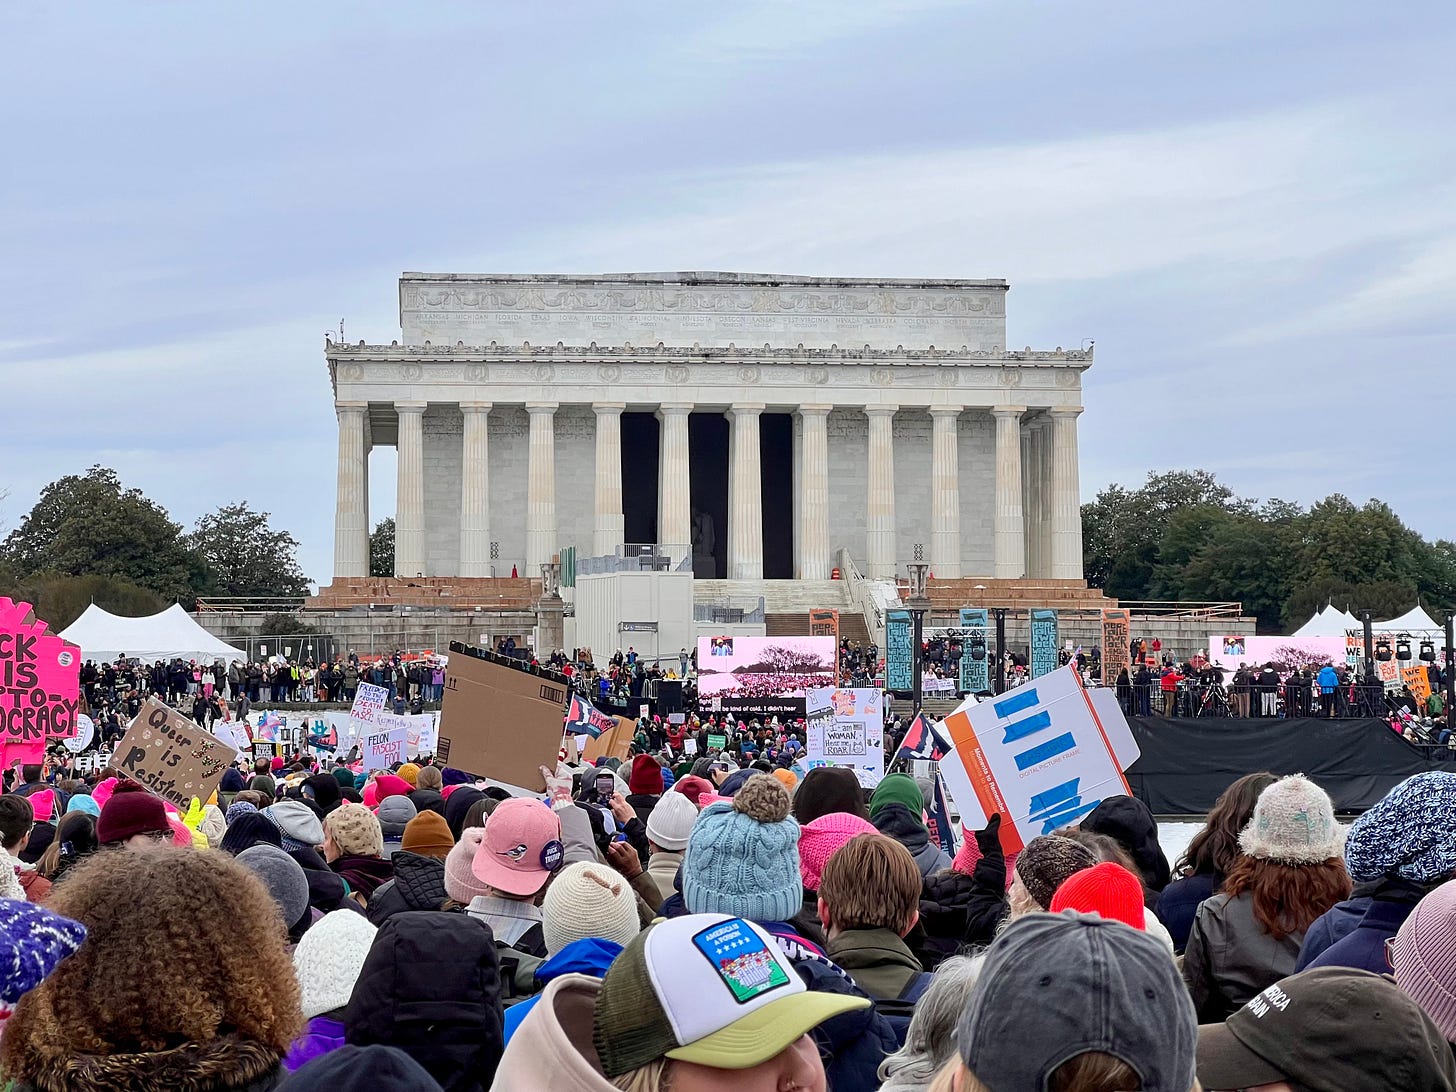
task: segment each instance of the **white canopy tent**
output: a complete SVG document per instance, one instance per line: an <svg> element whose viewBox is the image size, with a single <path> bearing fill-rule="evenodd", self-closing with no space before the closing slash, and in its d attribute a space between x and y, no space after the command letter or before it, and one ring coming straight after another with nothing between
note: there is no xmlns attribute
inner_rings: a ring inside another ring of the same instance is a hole
<svg viewBox="0 0 1456 1092"><path fill-rule="evenodd" d="M169 660L175 657L207 663L217 661L247 660L245 651L224 642L201 627L177 603L156 615L132 618L114 615L92 603L81 616L61 633L61 637L79 646L84 660L110 662L121 656L146 661Z"/></svg>
<svg viewBox="0 0 1456 1092"><path fill-rule="evenodd" d="M1410 611L1392 620L1373 623L1373 629L1377 632L1407 633L1413 635L1439 631L1440 627L1419 604Z"/></svg>
<svg viewBox="0 0 1456 1092"><path fill-rule="evenodd" d="M1358 629L1361 625L1360 621L1347 611L1338 610L1328 604L1291 635L1295 637L1344 637L1348 629Z"/></svg>

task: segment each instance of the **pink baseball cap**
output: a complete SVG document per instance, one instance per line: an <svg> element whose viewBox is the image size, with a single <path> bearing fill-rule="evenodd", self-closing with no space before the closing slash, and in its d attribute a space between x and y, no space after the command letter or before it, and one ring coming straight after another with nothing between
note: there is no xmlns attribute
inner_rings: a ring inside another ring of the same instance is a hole
<svg viewBox="0 0 1456 1092"><path fill-rule="evenodd" d="M541 889L549 876L561 866L564 855L559 818L550 807L532 798L512 798L501 803L489 817L481 845L472 862L472 872L478 880L505 894L523 897L533 895Z"/></svg>

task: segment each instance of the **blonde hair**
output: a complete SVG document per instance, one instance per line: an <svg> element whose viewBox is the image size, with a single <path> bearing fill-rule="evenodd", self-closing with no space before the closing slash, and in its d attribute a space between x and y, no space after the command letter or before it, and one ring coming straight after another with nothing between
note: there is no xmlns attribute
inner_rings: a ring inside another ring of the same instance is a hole
<svg viewBox="0 0 1456 1092"><path fill-rule="evenodd" d="M909 851L896 840L881 834L861 834L852 838L830 856L823 869L819 892L834 926L839 929L884 928L902 935L913 924L923 883L919 869Z"/></svg>
<svg viewBox="0 0 1456 1092"><path fill-rule="evenodd" d="M1053 1070L1046 1082L1046 1092L1133 1092L1141 1086L1141 1080L1129 1064L1105 1052L1089 1051L1074 1056ZM937 1075L928 1092L953 1092L953 1075L959 1070L961 1077L958 1092L992 1092L955 1056ZM1189 1092L1202 1092L1202 1086L1195 1077Z"/></svg>
<svg viewBox="0 0 1456 1092"><path fill-rule="evenodd" d="M616 1088L628 1092L670 1092L671 1084L671 1060L663 1057L613 1078L610 1083Z"/></svg>

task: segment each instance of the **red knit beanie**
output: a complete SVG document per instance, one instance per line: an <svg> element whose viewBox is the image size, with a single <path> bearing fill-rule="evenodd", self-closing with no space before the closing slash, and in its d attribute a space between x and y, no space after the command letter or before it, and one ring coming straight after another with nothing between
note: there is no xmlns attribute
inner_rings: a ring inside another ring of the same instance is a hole
<svg viewBox="0 0 1456 1092"><path fill-rule="evenodd" d="M118 783L113 793L101 810L96 831L98 842L104 844L122 842L134 835L155 832L170 832L166 811L161 800L134 782L123 780Z"/></svg>
<svg viewBox="0 0 1456 1092"><path fill-rule="evenodd" d="M703 778L689 775L677 780L674 785L674 790L687 796L696 805L701 807L700 800L703 793L713 794L713 787L709 781Z"/></svg>
<svg viewBox="0 0 1456 1092"><path fill-rule="evenodd" d="M661 795L664 791L664 781L660 764L649 755L638 755L633 760L628 781L630 793L644 795Z"/></svg>
<svg viewBox="0 0 1456 1092"><path fill-rule="evenodd" d="M1141 882L1124 867L1114 862L1104 862L1072 874L1056 891L1049 908L1054 914L1068 909L1081 913L1095 913L1106 919L1119 921L1141 931L1145 930L1145 907Z"/></svg>

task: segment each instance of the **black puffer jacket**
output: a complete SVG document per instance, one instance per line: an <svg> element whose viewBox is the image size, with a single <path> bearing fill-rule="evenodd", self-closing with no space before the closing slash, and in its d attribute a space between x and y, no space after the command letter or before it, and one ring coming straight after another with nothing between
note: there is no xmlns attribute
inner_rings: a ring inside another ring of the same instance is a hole
<svg viewBox="0 0 1456 1092"><path fill-rule="evenodd" d="M986 945L994 939L997 927L1007 913L1005 860L999 838L999 816L995 816L984 830L975 832L981 855L971 876L952 870L943 870L925 878L919 909L924 939L916 953L928 971L966 945Z"/></svg>
<svg viewBox="0 0 1456 1092"><path fill-rule="evenodd" d="M376 926L381 925L393 915L407 911L439 911L448 897L445 887L445 870L443 861L407 851L400 851L392 858L394 865L394 878L376 890L367 907L367 917Z"/></svg>
<svg viewBox="0 0 1456 1092"><path fill-rule="evenodd" d="M488 926L464 914L406 911L393 916L381 926L369 951L345 1013L346 1041L352 1045L379 1044L398 1047L424 1067L446 1092L483 1092L491 1086L504 1046L498 957L493 936Z"/></svg>

